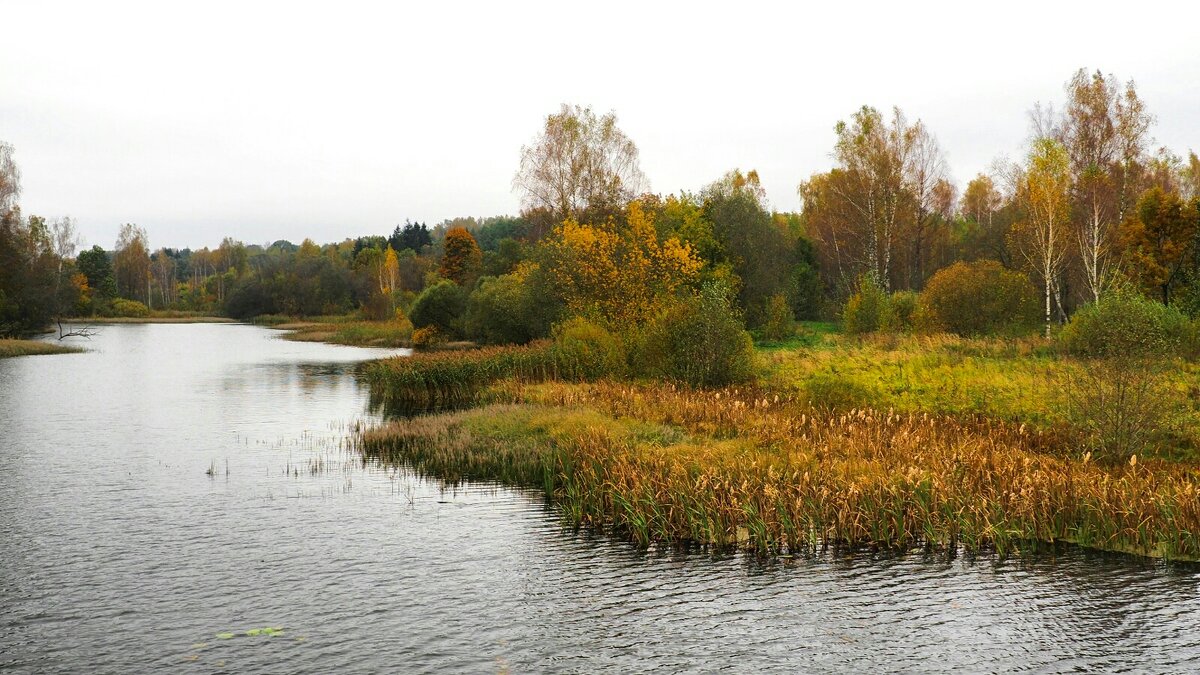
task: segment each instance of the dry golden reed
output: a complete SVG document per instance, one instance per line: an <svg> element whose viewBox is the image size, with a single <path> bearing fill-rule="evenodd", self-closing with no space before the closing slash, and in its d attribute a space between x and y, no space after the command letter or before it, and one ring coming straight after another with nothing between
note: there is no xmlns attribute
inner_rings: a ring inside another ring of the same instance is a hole
<svg viewBox="0 0 1200 675"><path fill-rule="evenodd" d="M1101 466L1063 446L1065 440L1009 423L864 409L830 413L753 389L695 391L660 385L529 383L504 382L489 395L511 403L393 423L364 433L359 440L365 455L385 461L406 462L441 480L482 479L543 488L573 524L613 529L645 545L654 541L740 546L765 552L802 551L828 545L899 547L992 548L1002 553L1063 540L1095 548L1179 559L1200 559L1200 473L1194 465L1139 459L1117 466Z"/></svg>

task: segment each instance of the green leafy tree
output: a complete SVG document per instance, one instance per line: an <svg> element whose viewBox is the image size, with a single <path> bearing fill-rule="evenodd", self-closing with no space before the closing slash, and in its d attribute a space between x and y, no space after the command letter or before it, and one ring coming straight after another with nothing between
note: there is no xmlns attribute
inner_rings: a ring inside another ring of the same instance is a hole
<svg viewBox="0 0 1200 675"><path fill-rule="evenodd" d="M443 280L426 288L417 298L410 314L410 318L415 328L424 328L432 326L447 335L461 335L461 320L465 311L467 302L467 291L453 281Z"/></svg>

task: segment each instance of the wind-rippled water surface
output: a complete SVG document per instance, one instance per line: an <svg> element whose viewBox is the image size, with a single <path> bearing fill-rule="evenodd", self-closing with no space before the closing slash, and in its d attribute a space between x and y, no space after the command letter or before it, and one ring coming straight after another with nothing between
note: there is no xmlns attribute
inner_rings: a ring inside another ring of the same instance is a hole
<svg viewBox="0 0 1200 675"><path fill-rule="evenodd" d="M389 352L280 341L277 333L248 325L107 325L82 354L0 360L0 668L18 671L346 672L845 671L1200 671L1200 568L1074 550L1034 559L838 556L759 561L747 556L638 551L623 543L565 531L538 495L483 485L448 491L406 472L365 465L342 444L353 423L370 419L366 392L353 380L354 363ZM277 635L245 635L263 627L283 629Z"/></svg>

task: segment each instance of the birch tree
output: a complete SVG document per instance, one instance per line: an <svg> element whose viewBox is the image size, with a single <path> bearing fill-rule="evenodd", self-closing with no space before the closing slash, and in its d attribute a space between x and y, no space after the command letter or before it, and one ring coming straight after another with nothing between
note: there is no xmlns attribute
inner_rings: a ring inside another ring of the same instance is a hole
<svg viewBox="0 0 1200 675"><path fill-rule="evenodd" d="M145 230L132 224L124 224L120 230L114 256L113 265L119 293L124 297L150 303L149 289L151 276L149 252Z"/></svg>
<svg viewBox="0 0 1200 675"><path fill-rule="evenodd" d="M4 215L14 208L20 191L20 173L17 165L13 158L13 146L0 140L0 215Z"/></svg>
<svg viewBox="0 0 1200 675"><path fill-rule="evenodd" d="M863 234L864 249L862 255L867 271L874 276L885 290L890 290L892 253L906 195L906 170L912 145L912 131L899 108L894 108L890 125L885 123L879 111L869 106L864 106L852 116L851 123L839 121L835 129L838 138L833 155L845 172L845 181L830 181L829 187L853 209Z"/></svg>
<svg viewBox="0 0 1200 675"><path fill-rule="evenodd" d="M1069 239L1071 178L1069 157L1062 143L1050 138L1039 138L1034 141L1024 167L1015 167L1013 174L1014 192L1025 213L1025 218L1014 225L1012 234L1017 248L1042 282L1044 294L1045 330L1046 337L1050 338L1053 297L1056 291L1056 283L1062 270Z"/></svg>
<svg viewBox="0 0 1200 675"><path fill-rule="evenodd" d="M1120 145L1116 120L1116 108L1120 93L1111 75L1107 78L1099 72L1089 75L1081 68L1066 85L1068 97L1062 125L1063 141L1069 155L1076 216L1075 231L1086 288L1093 301L1099 301L1108 280L1112 232L1117 215L1118 203L1112 172L1113 166L1119 157Z"/></svg>
<svg viewBox="0 0 1200 675"><path fill-rule="evenodd" d="M614 214L647 186L640 168L638 148L619 127L614 112L598 116L588 107L563 104L560 111L547 117L542 132L532 144L522 147L520 165L512 184L521 195L523 208L530 211L546 209L559 223L570 217L582 221Z"/></svg>
<svg viewBox="0 0 1200 675"><path fill-rule="evenodd" d="M1115 77L1097 72L1090 75L1081 68L1066 85L1067 104L1057 130L1070 158L1075 212L1075 230L1085 284L1092 301L1099 301L1111 275L1114 257L1112 253L1117 226L1124 218L1134 196L1140 192L1140 175L1144 173L1145 148L1152 119L1137 95L1133 82L1126 83L1124 91Z"/></svg>

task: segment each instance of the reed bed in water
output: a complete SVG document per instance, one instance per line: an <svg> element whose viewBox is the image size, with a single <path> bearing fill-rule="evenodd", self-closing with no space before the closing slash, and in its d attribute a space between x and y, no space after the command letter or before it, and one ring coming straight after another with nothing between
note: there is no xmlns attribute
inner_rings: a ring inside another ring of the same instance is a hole
<svg viewBox="0 0 1200 675"><path fill-rule="evenodd" d="M392 412L415 412L459 407L476 403L487 386L501 379L540 380L553 376L555 369L550 342L540 342L524 346L491 347L468 351L438 352L422 352L409 356L400 356L366 363L361 370L361 375L371 388L374 398Z"/></svg>
<svg viewBox="0 0 1200 675"><path fill-rule="evenodd" d="M560 505L570 523L611 529L643 544L659 541L746 547L764 552L801 551L831 544L857 546L994 548L1001 553L1066 540L1089 547L1177 559L1200 559L1200 472L1196 466L1145 461L1107 467L1067 455L1041 435L1013 425L871 410L821 414L791 401L760 398L758 392L733 390L699 392L653 386L549 384L507 387L506 395L516 403L407 420L364 432L357 440L364 454L385 461L412 463L418 470L444 480L483 479L541 488Z"/></svg>
<svg viewBox="0 0 1200 675"><path fill-rule="evenodd" d="M35 340L9 339L0 339L0 358L7 358L30 355L58 354L82 352L83 349L73 346Z"/></svg>

